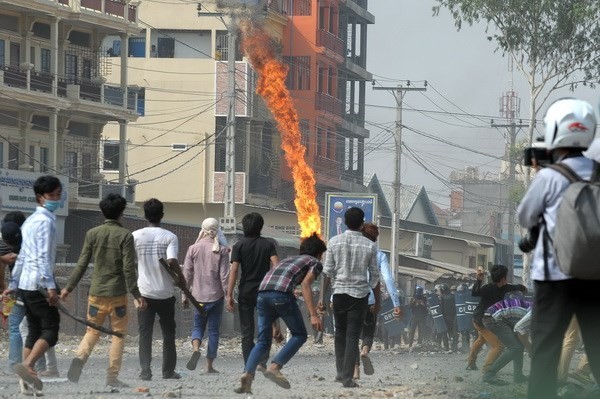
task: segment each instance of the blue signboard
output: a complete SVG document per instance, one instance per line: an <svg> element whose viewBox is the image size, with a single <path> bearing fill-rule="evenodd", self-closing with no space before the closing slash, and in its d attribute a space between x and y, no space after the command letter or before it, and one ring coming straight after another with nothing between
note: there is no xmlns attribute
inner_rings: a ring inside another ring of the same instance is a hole
<svg viewBox="0 0 600 399"><path fill-rule="evenodd" d="M400 318L396 318L393 313L394 308L392 300L389 298L384 299L382 302L380 316L384 326L389 336L392 337L400 336L404 330L407 326L412 316L412 312L408 306L401 307L402 312Z"/></svg>
<svg viewBox="0 0 600 399"><path fill-rule="evenodd" d="M347 228L344 222L344 213L350 208L361 208L365 214L365 222L374 222L376 215L376 202L377 196L373 194L332 193L326 193L326 207L327 211L326 226L326 234L328 239L344 232Z"/></svg>
<svg viewBox="0 0 600 399"><path fill-rule="evenodd" d="M479 298L473 297L470 291L463 292L457 292L455 295L456 310L457 322L457 326L458 332L466 331L470 331L474 328L472 323L473 317L473 313L476 307L479 302Z"/></svg>
<svg viewBox="0 0 600 399"><path fill-rule="evenodd" d="M442 333L447 331L447 327L443 316L440 303L437 295L432 294L426 295L429 312L433 320L434 327L437 333Z"/></svg>

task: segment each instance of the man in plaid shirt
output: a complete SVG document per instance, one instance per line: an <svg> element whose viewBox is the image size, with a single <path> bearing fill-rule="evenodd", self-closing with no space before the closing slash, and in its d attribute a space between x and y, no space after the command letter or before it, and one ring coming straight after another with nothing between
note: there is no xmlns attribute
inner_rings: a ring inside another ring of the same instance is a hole
<svg viewBox="0 0 600 399"><path fill-rule="evenodd" d="M244 372L241 378L241 386L234 391L238 393L251 393L251 387L256 369L262 358L268 351L272 342L272 325L279 317L283 320L291 333L291 337L275 357L264 373L265 377L271 380L281 387L289 389L291 385L280 370L298 351L307 339L307 331L299 308L294 295L294 289L297 285L301 285L302 291L309 314L312 327L318 330L322 329L321 321L317 314L317 311L312 299L312 284L324 269L320 261L322 255L326 250L326 245L315 233L313 235L302 240L298 256L291 256L285 259L267 273L260 284L257 302L259 334L257 342L250 354L246 363Z"/></svg>

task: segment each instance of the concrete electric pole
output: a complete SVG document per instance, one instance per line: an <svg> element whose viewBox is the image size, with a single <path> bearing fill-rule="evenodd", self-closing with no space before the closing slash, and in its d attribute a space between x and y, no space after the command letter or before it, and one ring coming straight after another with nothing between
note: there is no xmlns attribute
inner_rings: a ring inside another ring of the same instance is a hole
<svg viewBox="0 0 600 399"><path fill-rule="evenodd" d="M402 142L402 103L404 95L409 91L426 91L427 81L424 82L424 87L411 87L410 81L406 81L406 86L400 84L396 87L373 87L374 90L386 90L392 93L396 100L396 112L395 145L396 149L395 154L394 183L393 181L394 201L391 228L390 265L394 280L397 280L397 271L399 264L399 226L400 212L401 166Z"/></svg>

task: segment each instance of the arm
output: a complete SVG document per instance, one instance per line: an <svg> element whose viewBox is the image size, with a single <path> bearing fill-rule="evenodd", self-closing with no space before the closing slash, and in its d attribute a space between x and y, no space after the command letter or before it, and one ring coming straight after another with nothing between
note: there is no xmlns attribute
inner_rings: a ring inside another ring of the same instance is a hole
<svg viewBox="0 0 600 399"><path fill-rule="evenodd" d="M124 273L127 290L137 299L142 298L137 285L137 275L136 254L133 236L129 233L128 233L121 245L123 264L123 273Z"/></svg>
<svg viewBox="0 0 600 399"><path fill-rule="evenodd" d="M77 285L83 276L89 264L90 260L92 256L92 245L91 243L92 239L88 232L85 237L83 247L77 265L69 277L69 281L67 285L61 292L61 299L66 299L69 294Z"/></svg>
<svg viewBox="0 0 600 399"><path fill-rule="evenodd" d="M229 287L229 268L230 262L229 264L228 248L222 248L221 251L219 270L220 277L222 288L225 294L227 294Z"/></svg>
<svg viewBox="0 0 600 399"><path fill-rule="evenodd" d="M315 274L311 270L303 280L301 284L302 293L305 300L306 306L310 316L310 320L312 327L318 331L322 331L322 324L321 320L318 316L317 310L313 302L312 293L312 284L316 278Z"/></svg>
<svg viewBox="0 0 600 399"><path fill-rule="evenodd" d="M179 244L177 236L173 234L169 243L167 247L166 252L167 261L172 270L178 275L181 284L185 287L186 281L183 275L183 272L180 265L178 261Z"/></svg>
<svg viewBox="0 0 600 399"><path fill-rule="evenodd" d="M373 290L374 295L375 299L375 304L371 307L371 312L376 315L378 314L381 308L381 298L380 287L380 283L378 282Z"/></svg>
<svg viewBox="0 0 600 399"><path fill-rule="evenodd" d="M541 170L532 181L529 188L520 203L517 209L517 213L519 224L523 227L528 229L537 225L538 225L540 216L542 215L546 206L546 197L549 186L556 184L556 182L549 178L548 173L557 173L547 170Z"/></svg>
<svg viewBox="0 0 600 399"><path fill-rule="evenodd" d="M317 307L318 312L322 315L326 314L326 310L328 307L330 294L328 293L331 281L331 279L328 275L322 274L322 280L321 284L320 297Z"/></svg>
<svg viewBox="0 0 600 399"><path fill-rule="evenodd" d="M480 281L479 276L477 280L473 285L471 295L475 297L480 297L481 295L482 282L483 276L482 276Z"/></svg>
<svg viewBox="0 0 600 399"><path fill-rule="evenodd" d="M388 292L392 300L394 308L400 308L400 302L396 286L390 268L389 262L387 256L382 252L378 250L378 261L379 269L381 274L381 278L384 282L386 286Z"/></svg>
<svg viewBox="0 0 600 399"><path fill-rule="evenodd" d="M240 262L232 262L231 267L229 273L229 279L226 294L226 307L228 312L233 312L234 306L233 293L237 279L238 270L240 266Z"/></svg>
<svg viewBox="0 0 600 399"><path fill-rule="evenodd" d="M377 261L377 249L374 243L371 248L371 255L369 259L368 269L369 275L369 286L375 291L375 287L379 285L380 281L380 273ZM377 302L377 297L376 300Z"/></svg>
<svg viewBox="0 0 600 399"><path fill-rule="evenodd" d="M279 259L277 255L274 255L270 257L271 266L270 267L271 270L275 268L279 262Z"/></svg>
<svg viewBox="0 0 600 399"><path fill-rule="evenodd" d="M193 285L194 275L194 253L193 248L194 247L190 246L187 251L186 256L184 262L182 273L183 273L183 280L187 288L191 290Z"/></svg>

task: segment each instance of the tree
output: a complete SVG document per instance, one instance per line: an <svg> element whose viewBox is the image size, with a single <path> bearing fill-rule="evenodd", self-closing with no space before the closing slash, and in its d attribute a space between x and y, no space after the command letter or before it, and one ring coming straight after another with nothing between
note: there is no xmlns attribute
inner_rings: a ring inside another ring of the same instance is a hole
<svg viewBox="0 0 600 399"><path fill-rule="evenodd" d="M532 143L538 114L552 93L563 88L573 90L580 85L594 87L600 77L600 1L596 0L436 0L438 4L433 7L434 15L438 15L442 8L447 8L453 16L457 30L461 29L464 23L471 26L475 23L487 23L488 40L496 42L498 50L512 58L518 69L526 79L529 87L529 116L528 145ZM523 280L529 283L529 262L524 262ZM528 187L531 172L527 169L524 181Z"/></svg>

